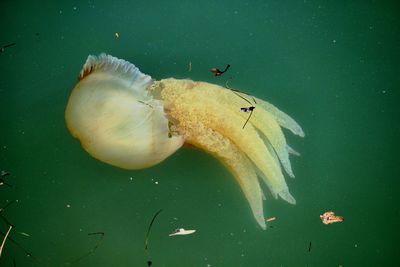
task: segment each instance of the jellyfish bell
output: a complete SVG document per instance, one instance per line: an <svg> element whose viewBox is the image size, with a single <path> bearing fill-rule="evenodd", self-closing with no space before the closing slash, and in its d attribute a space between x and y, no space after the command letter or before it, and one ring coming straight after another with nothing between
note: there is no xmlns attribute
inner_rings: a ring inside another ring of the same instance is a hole
<svg viewBox="0 0 400 267"><path fill-rule="evenodd" d="M91 155L99 160L124 169L140 169L150 167L164 160L182 146L184 140L182 136L175 135L171 136L162 101L154 99L146 89L153 81L150 76L143 74L131 63L101 53L100 57L89 56L79 76L79 81L73 90L69 99L65 113L67 127L73 136L79 139L84 149Z"/></svg>
<svg viewBox="0 0 400 267"><path fill-rule="evenodd" d="M300 125L289 116L268 102L253 97L254 103L244 111L242 107L250 102L234 91L214 84L169 78L156 81L149 76L142 73L131 63L102 53L99 57L89 56L79 76L79 81L71 93L65 113L67 127L73 136L79 139L85 150L94 157L109 164L126 169L140 169L153 166L167 158L185 143L201 149L216 157L229 169L240 186L249 204L254 217L262 229L266 229L263 208L264 195L260 185L261 180L267 185L273 197L279 197L291 204L295 204L296 200L290 193L283 174L284 170L290 177L294 177L288 154L299 154L287 145L282 127L301 137L305 137Z"/></svg>

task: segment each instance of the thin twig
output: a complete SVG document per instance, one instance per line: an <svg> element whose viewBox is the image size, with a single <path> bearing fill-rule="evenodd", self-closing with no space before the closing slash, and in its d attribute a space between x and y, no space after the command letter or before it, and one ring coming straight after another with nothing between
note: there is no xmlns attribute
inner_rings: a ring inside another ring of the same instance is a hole
<svg viewBox="0 0 400 267"><path fill-rule="evenodd" d="M10 44L5 45L1 47L0 48L0 52L4 52L6 48L16 45L16 43L12 43Z"/></svg>
<svg viewBox="0 0 400 267"><path fill-rule="evenodd" d="M100 239L99 240L95 246L89 251L83 255L76 259L70 262L65 263L68 264L76 263L89 256L95 252L102 242L105 234L104 232L95 232L93 233L88 233L88 235L101 235Z"/></svg>
<svg viewBox="0 0 400 267"><path fill-rule="evenodd" d="M247 99L236 92L236 90L233 90L231 89L233 92L234 93L241 98L247 102L251 105L253 104Z"/></svg>
<svg viewBox="0 0 400 267"><path fill-rule="evenodd" d="M12 228L11 224L10 226L9 224L9 228L6 234L5 235L5 236L0 247L0 257L1 257L4 246L10 232Z"/></svg>
<svg viewBox="0 0 400 267"><path fill-rule="evenodd" d="M155 220L155 219L162 210L161 208L160 210L156 212L151 221L148 228L145 239L145 250L149 249L148 248L148 242L151 228Z"/></svg>
<svg viewBox="0 0 400 267"><path fill-rule="evenodd" d="M243 129L244 129L251 117L254 109L255 109L255 106L246 98L239 94L239 93L244 94L252 98L254 102L254 104L258 104L257 103L254 97L248 94L232 88L228 86L228 82L233 78L231 78L227 80L225 84L225 87L230 90L235 94L244 100L251 105L249 106L251 107L245 108L246 109L250 110L250 113L247 119L242 128ZM243 110L244 108L240 108Z"/></svg>
<svg viewBox="0 0 400 267"><path fill-rule="evenodd" d="M250 119L253 113L253 110L251 110L250 114L242 128L243 130Z"/></svg>
<svg viewBox="0 0 400 267"><path fill-rule="evenodd" d="M14 200L10 202L5 205L4 207L0 208L0 214L2 212L12 204L16 202L15 200Z"/></svg>
<svg viewBox="0 0 400 267"><path fill-rule="evenodd" d="M23 251L25 251L23 252L27 255L26 256L30 257L35 260L37 260L32 254L23 247L16 241L10 237L8 237L8 240L11 242ZM5 236L5 233L1 232L0 233L1 234L4 236Z"/></svg>
<svg viewBox="0 0 400 267"><path fill-rule="evenodd" d="M10 226L12 226L14 225L10 223L6 217L0 214L0 217L5 223L6 224Z"/></svg>

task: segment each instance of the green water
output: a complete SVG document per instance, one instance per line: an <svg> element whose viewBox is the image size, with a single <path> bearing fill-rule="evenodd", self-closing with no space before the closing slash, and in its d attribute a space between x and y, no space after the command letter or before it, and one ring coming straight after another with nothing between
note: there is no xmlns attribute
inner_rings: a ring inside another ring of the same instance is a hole
<svg viewBox="0 0 400 267"><path fill-rule="evenodd" d="M0 206L18 200L0 214L15 226L9 236L34 256L28 258L23 250L8 239L0 259L0 266L40 266L146 266L149 259L154 267L167 266L399 266L399 163L396 139L399 135L399 65L400 55L399 6L396 1L247 1L47 1L37 2L4 0L0 9L1 30L0 46L17 43L0 53L0 168L12 174L4 179L15 187L0 186ZM232 76L230 85L269 101L297 119L307 135L303 140L285 132L290 145L303 155L291 158L296 179L287 178L290 190L297 200L296 207L275 199L266 190L265 217L278 217L265 232L259 228L239 187L231 175L217 160L198 150L182 149L156 167L139 171L126 171L99 162L88 155L66 129L63 114L69 95L87 55L105 52L130 61L156 79L171 77L207 81L223 85ZM329 209L345 217L345 222L326 226L322 224L318 216ZM144 251L144 237L152 216L160 209L164 209L156 219L151 231L149 252ZM167 235L178 227L198 230L194 235L172 238ZM209 70L214 67L223 68L228 62L232 66L227 73L216 79ZM9 228L1 219L0 230L4 233ZM94 232L104 232L104 238L99 243L100 235L88 236Z"/></svg>

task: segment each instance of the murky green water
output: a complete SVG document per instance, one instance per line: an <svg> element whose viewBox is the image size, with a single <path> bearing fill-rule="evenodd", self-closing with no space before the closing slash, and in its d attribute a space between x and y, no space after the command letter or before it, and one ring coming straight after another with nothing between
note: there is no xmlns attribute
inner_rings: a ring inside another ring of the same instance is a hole
<svg viewBox="0 0 400 267"><path fill-rule="evenodd" d="M165 266L396 266L400 263L398 255L399 192L397 140L399 129L399 5L394 1L361 1L328 4L324 1L202 1L121 1L113 3L104 1L49 1L40 3L23 1L3 1L0 10L1 31L0 46L16 43L0 53L0 168L12 174L4 179L15 187L0 186L0 206L14 202L0 214L14 225L0 259L0 266L33 266L107 266L146 266L150 259L154 267ZM102 163L90 157L70 135L65 126L63 113L69 95L87 55L105 52L132 62L156 79L171 77L207 81L223 85L232 76L230 85L270 101L295 118L304 127L306 138L300 139L285 131L289 143L303 155L291 160L297 179L287 179L290 189L298 204L293 206L266 194L265 215L278 217L267 231L262 231L255 222L243 194L230 173L216 160L198 150L182 149L160 165L142 171L125 171ZM326 226L321 223L319 215L330 209L345 217L345 222ZM153 225L148 253L144 249L144 237L150 220L159 209L163 209ZM198 230L194 235L172 238L167 235L178 227ZM211 67L224 67L228 62L232 68L220 78L213 77ZM10 237L33 255L28 258L23 249L12 243ZM0 229L4 234L9 227L1 220ZM102 241L99 235L87 235L94 232L105 232ZM193 71L188 71L189 61Z"/></svg>

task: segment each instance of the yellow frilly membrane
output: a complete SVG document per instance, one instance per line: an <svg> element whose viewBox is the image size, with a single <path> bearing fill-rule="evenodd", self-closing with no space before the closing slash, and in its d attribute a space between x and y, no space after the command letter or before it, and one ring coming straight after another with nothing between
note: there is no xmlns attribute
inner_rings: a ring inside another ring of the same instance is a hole
<svg viewBox="0 0 400 267"><path fill-rule="evenodd" d="M241 107L248 106L247 102L236 94L247 96L214 84L169 78L155 81L149 76L142 73L132 63L104 54L97 56L89 56L79 76L79 80L69 99L65 114L67 126L72 135L79 139L84 149L96 159L124 169L140 169L150 167L164 160L184 144L188 143L208 152L220 160L231 172L238 182L249 203L254 216L261 228L266 229L263 213L263 202L265 198L259 183L259 178L266 184L275 198L279 196L291 204L297 203L289 191L282 172L281 165L289 176L294 177L288 154L299 154L287 145L281 127L287 128L294 134L304 137L304 133L299 125L290 117L268 102L255 98L255 108L247 125L243 129L243 124L248 118L248 113L241 112Z"/></svg>

